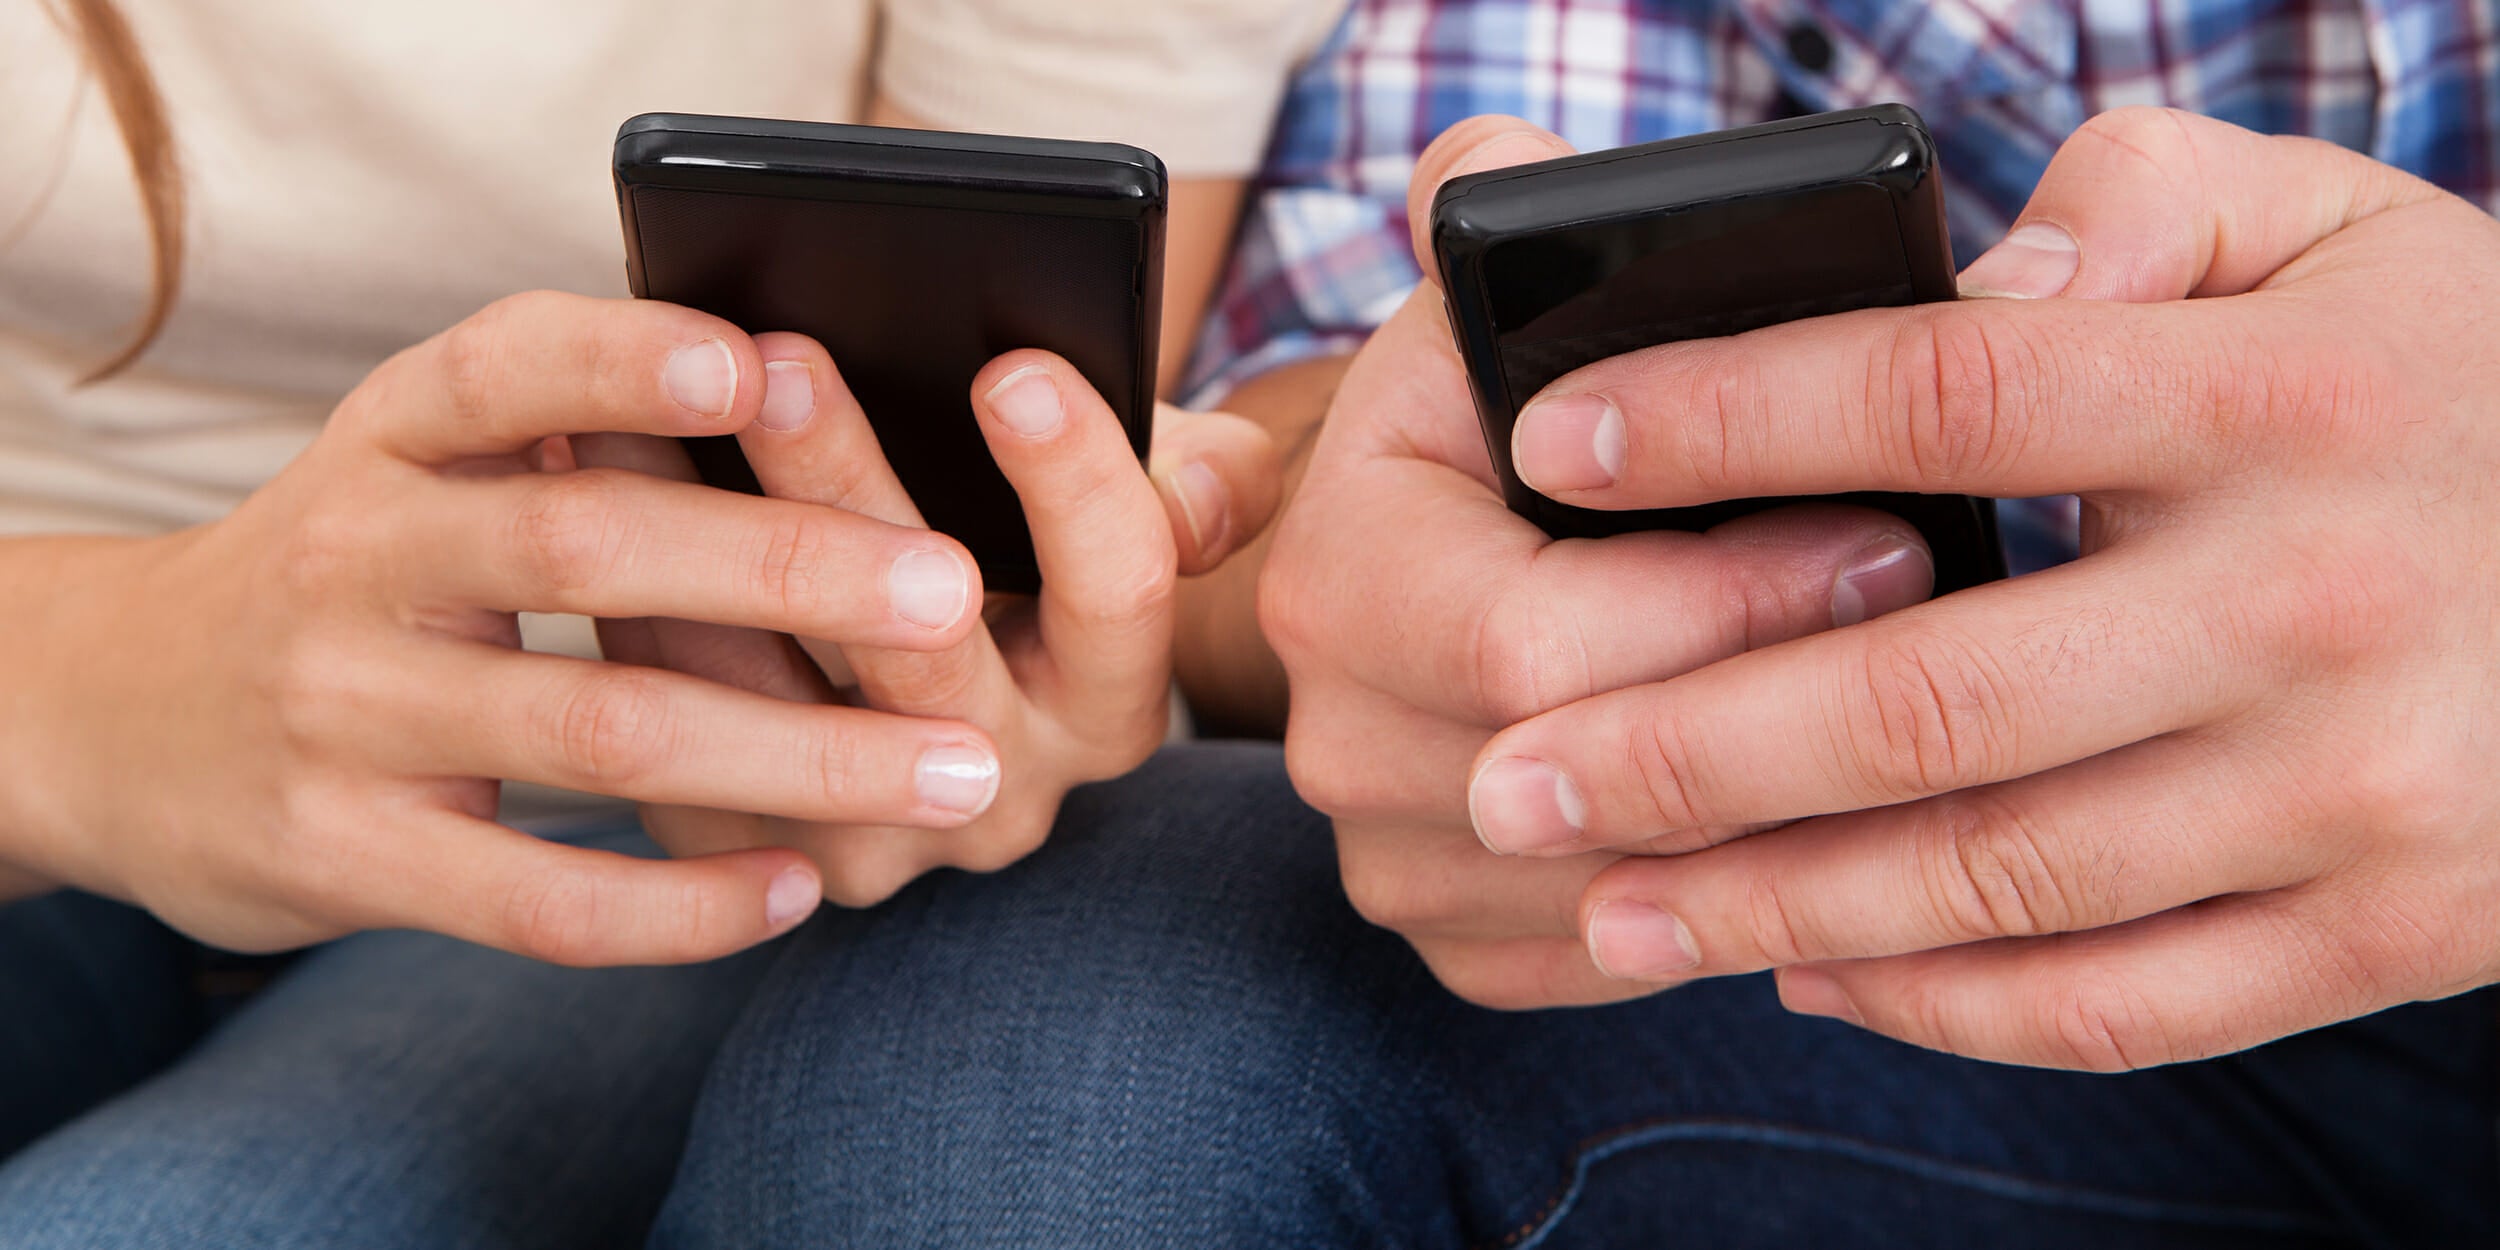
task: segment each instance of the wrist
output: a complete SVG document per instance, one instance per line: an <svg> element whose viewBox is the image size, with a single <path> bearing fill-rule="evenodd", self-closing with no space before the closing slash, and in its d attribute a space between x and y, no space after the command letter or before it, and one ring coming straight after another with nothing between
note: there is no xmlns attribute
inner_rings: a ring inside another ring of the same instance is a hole
<svg viewBox="0 0 2500 1250"><path fill-rule="evenodd" d="M90 777L92 761L80 760L76 727L105 713L81 693L104 687L102 666L130 662L97 646L113 637L109 588L125 583L128 563L157 539L81 535L0 539L0 622L0 898L26 897L85 879L74 801L82 778Z"/></svg>

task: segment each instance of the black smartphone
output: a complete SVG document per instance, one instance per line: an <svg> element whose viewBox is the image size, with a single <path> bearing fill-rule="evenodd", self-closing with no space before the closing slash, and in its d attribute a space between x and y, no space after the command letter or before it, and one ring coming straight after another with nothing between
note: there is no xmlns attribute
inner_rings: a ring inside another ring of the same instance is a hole
<svg viewBox="0 0 2500 1250"><path fill-rule="evenodd" d="M614 146L614 171L632 293L712 312L750 332L797 331L822 342L867 415L888 461L931 527L961 540L978 560L988 590L1034 592L1041 582L1019 500L989 454L970 407L970 384L981 366L1008 350L1039 347L1062 355L1103 395L1142 460L1148 452L1155 392L1167 178L1158 157L1123 145L680 114L646 114L623 123ZM758 483L732 437L687 440L699 473L711 484L754 493Z"/></svg>
<svg viewBox="0 0 2500 1250"><path fill-rule="evenodd" d="M1915 111L1889 105L1805 117L1463 176L1442 186L1432 208L1431 233L1450 318L1508 506L1555 537L1592 537L1659 529L1697 530L1797 499L1748 499L1671 509L1604 511L1561 504L1524 486L1511 463L1511 432L1521 406L1565 373L1605 358L1672 341L1721 336L1817 315L1956 298L1956 278L1931 139ZM1938 594L2006 576L1993 501L1962 496L1867 492L1824 497L1892 512L1916 526L1934 553Z"/></svg>

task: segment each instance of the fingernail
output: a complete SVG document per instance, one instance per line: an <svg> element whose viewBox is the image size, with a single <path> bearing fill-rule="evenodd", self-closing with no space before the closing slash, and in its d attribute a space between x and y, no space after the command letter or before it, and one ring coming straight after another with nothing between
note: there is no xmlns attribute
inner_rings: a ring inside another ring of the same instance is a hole
<svg viewBox="0 0 2500 1250"><path fill-rule="evenodd" d="M802 361L769 362L765 367L767 385L757 423L770 430L788 432L800 429L811 419L816 407L812 370Z"/></svg>
<svg viewBox="0 0 2500 1250"><path fill-rule="evenodd" d="M993 387L985 400L999 421L1018 434L1028 438L1039 438L1054 432L1064 419L1064 409L1059 391L1045 366L1031 365L1014 371Z"/></svg>
<svg viewBox="0 0 2500 1250"><path fill-rule="evenodd" d="M922 801L930 806L976 817L990 805L998 788L1000 772L996 759L983 749L967 745L948 745L930 749L920 759L917 770L917 788Z"/></svg>
<svg viewBox="0 0 2500 1250"><path fill-rule="evenodd" d="M1776 980L1780 1000L1784 1008L1795 1014L1831 1018L1862 1027L1865 1021L1835 978L1811 967L1794 966L1779 970Z"/></svg>
<svg viewBox="0 0 2500 1250"><path fill-rule="evenodd" d="M1578 838L1585 829L1586 805L1577 788L1562 771L1543 761L1525 757L1507 757L1494 760L1479 771L1469 787L1470 815L1481 841L1496 854L1513 855L1568 843Z"/></svg>
<svg viewBox="0 0 2500 1250"><path fill-rule="evenodd" d="M1893 534L1866 546L1836 577L1832 595L1832 618L1836 627L1845 627L1925 600L1932 591L1934 576L1932 559L1922 546Z"/></svg>
<svg viewBox="0 0 2500 1250"><path fill-rule="evenodd" d="M664 368L664 386L674 401L688 410L711 416L725 415L733 405L737 379L735 359L726 343L717 337L679 348L671 357Z"/></svg>
<svg viewBox="0 0 2500 1250"><path fill-rule="evenodd" d="M795 866L785 869L775 876L768 887L766 902L768 928L778 931L791 927L814 912L822 901L822 888L816 876L807 869Z"/></svg>
<svg viewBox="0 0 2500 1250"><path fill-rule="evenodd" d="M950 627L966 612L970 597L970 581L963 563L949 551L927 548L904 552L891 564L887 581L889 601L897 615L916 625L935 631Z"/></svg>
<svg viewBox="0 0 2500 1250"><path fill-rule="evenodd" d="M1229 490L1221 476L1203 461L1190 461L1174 471L1169 478L1172 493L1179 506L1197 552L1202 556L1218 550L1229 535Z"/></svg>
<svg viewBox="0 0 2500 1250"><path fill-rule="evenodd" d="M1700 966L1701 958L1690 930L1677 916L1650 904L1634 899L1603 900L1593 907L1587 925L1587 941L1592 959L1604 975L1622 980L1651 980L1688 972Z"/></svg>
<svg viewBox="0 0 2500 1250"><path fill-rule="evenodd" d="M2016 229L1969 266L1960 277L1959 292L1968 297L2045 298L2059 294L2072 282L2080 266L2079 243L2064 228L2048 222L2035 222Z"/></svg>
<svg viewBox="0 0 2500 1250"><path fill-rule="evenodd" d="M1514 465L1521 479L1532 488L1549 495L1561 491L1594 489L1613 485L1621 476L1626 456L1626 432L1623 414L1604 396L1581 394L1536 400L1521 412L1513 431Z"/></svg>

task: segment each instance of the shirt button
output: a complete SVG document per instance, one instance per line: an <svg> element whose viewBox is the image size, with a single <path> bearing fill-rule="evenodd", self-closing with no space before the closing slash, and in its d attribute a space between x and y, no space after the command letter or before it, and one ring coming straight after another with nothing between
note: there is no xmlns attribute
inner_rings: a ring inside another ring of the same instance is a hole
<svg viewBox="0 0 2500 1250"><path fill-rule="evenodd" d="M1787 53L1793 64L1807 73L1820 74L1829 69L1834 55L1834 48L1828 36L1814 24L1801 22L1787 28L1784 38Z"/></svg>

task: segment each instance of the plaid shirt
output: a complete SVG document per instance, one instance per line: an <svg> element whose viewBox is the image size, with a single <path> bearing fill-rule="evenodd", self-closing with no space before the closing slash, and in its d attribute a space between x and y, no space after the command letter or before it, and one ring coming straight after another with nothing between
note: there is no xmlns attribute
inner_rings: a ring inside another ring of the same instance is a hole
<svg viewBox="0 0 2500 1250"><path fill-rule="evenodd" d="M2500 195L2500 12L2488 0L1530 0L1361 0L1292 84L1234 262L1197 350L1192 393L1212 401L1238 381L1296 359L1351 350L1401 303L1419 277L1408 240L1403 198L1415 159L1434 135L1475 113L1515 114L1549 128L1586 151L1813 112L1899 100L1920 110L1937 139L1957 254L1967 261L1996 240L2022 206L2060 141L2094 112L2134 103L2182 107L2264 132L2305 134L2335 141L2427 178L2491 209ZM2017 570L2072 557L2077 510L2070 499L2009 501L2000 511Z"/></svg>

